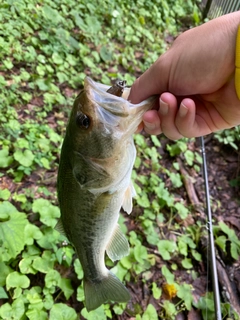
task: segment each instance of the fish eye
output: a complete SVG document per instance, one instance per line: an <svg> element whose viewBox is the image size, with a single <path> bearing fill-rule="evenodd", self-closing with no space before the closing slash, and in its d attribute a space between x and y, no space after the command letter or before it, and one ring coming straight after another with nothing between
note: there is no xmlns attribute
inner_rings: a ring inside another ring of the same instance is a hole
<svg viewBox="0 0 240 320"><path fill-rule="evenodd" d="M90 118L86 115L82 113L79 113L76 118L76 122L79 127L86 129L88 129L90 125Z"/></svg>

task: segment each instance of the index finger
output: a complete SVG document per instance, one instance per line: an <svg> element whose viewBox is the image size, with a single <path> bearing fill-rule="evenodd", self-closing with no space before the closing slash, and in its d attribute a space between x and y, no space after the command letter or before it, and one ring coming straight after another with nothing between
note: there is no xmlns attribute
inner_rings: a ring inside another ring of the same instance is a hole
<svg viewBox="0 0 240 320"><path fill-rule="evenodd" d="M163 56L161 56L156 62L135 81L131 88L130 94L128 98L128 100L135 104L140 102L144 100L153 95L160 94L167 90L167 82L168 84L167 77L167 72L165 72L166 68L162 62L163 58Z"/></svg>

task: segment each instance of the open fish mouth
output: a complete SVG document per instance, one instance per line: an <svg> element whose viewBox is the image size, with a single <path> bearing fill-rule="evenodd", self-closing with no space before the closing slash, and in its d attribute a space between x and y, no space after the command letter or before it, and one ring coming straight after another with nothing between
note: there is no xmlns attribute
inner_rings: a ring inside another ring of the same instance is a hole
<svg viewBox="0 0 240 320"><path fill-rule="evenodd" d="M152 107L156 97L152 97L138 104L133 104L127 100L130 93L130 87L125 87L125 81L121 81L117 85L122 91L120 96L116 95L110 91L116 86L111 87L107 85L93 81L90 77L85 77L84 88L89 99L94 103L97 108L98 116L99 120L106 126L110 126L121 130L130 131L132 135L141 121L143 113L148 110Z"/></svg>
<svg viewBox="0 0 240 320"><path fill-rule="evenodd" d="M124 86L123 91L121 96L119 96L115 95L107 91L112 88L107 85L93 81L91 78L87 77L85 79L84 87L85 89L88 93L90 99L96 103L97 103L97 105L106 110L114 115L121 117L127 117L129 113L128 111L129 107L128 106L129 102L127 100L128 97L131 89Z"/></svg>

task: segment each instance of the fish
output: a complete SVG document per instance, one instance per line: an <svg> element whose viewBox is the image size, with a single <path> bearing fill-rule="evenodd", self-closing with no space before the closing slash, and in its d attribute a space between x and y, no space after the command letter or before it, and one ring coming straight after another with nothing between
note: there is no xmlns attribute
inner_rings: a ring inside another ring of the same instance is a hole
<svg viewBox="0 0 240 320"><path fill-rule="evenodd" d="M126 87L124 82L120 82L111 88L104 84L93 81L89 76L84 79L84 87L75 100L71 111L61 151L57 182L58 199L61 215L56 229L64 233L75 249L84 273L83 283L85 298L85 304L87 311L92 311L108 301L123 302L128 302L131 297L128 290L114 274L105 267L105 253L113 262L129 254L129 246L127 238L121 231L118 223L120 208L130 214L132 210L132 199L136 194L131 179L131 175L136 155L136 150L133 139L133 134L142 120L143 113L152 108L155 98L152 97L138 104L132 104L127 99L131 89Z"/></svg>

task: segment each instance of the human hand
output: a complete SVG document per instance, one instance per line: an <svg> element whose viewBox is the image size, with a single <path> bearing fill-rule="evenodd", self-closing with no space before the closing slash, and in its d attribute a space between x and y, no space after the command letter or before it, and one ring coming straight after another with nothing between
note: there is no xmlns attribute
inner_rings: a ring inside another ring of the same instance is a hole
<svg viewBox="0 0 240 320"><path fill-rule="evenodd" d="M169 138L174 140L183 137L197 137L219 130L233 127L240 124L240 101L237 96L234 83L235 61L235 50L237 31L240 20L240 11L215 19L181 34L174 42L171 48L156 61L141 77L136 80L131 89L129 100L133 103L138 103L152 95L159 95L158 110L151 110L145 113L141 127L150 134L158 134L163 133Z"/></svg>

